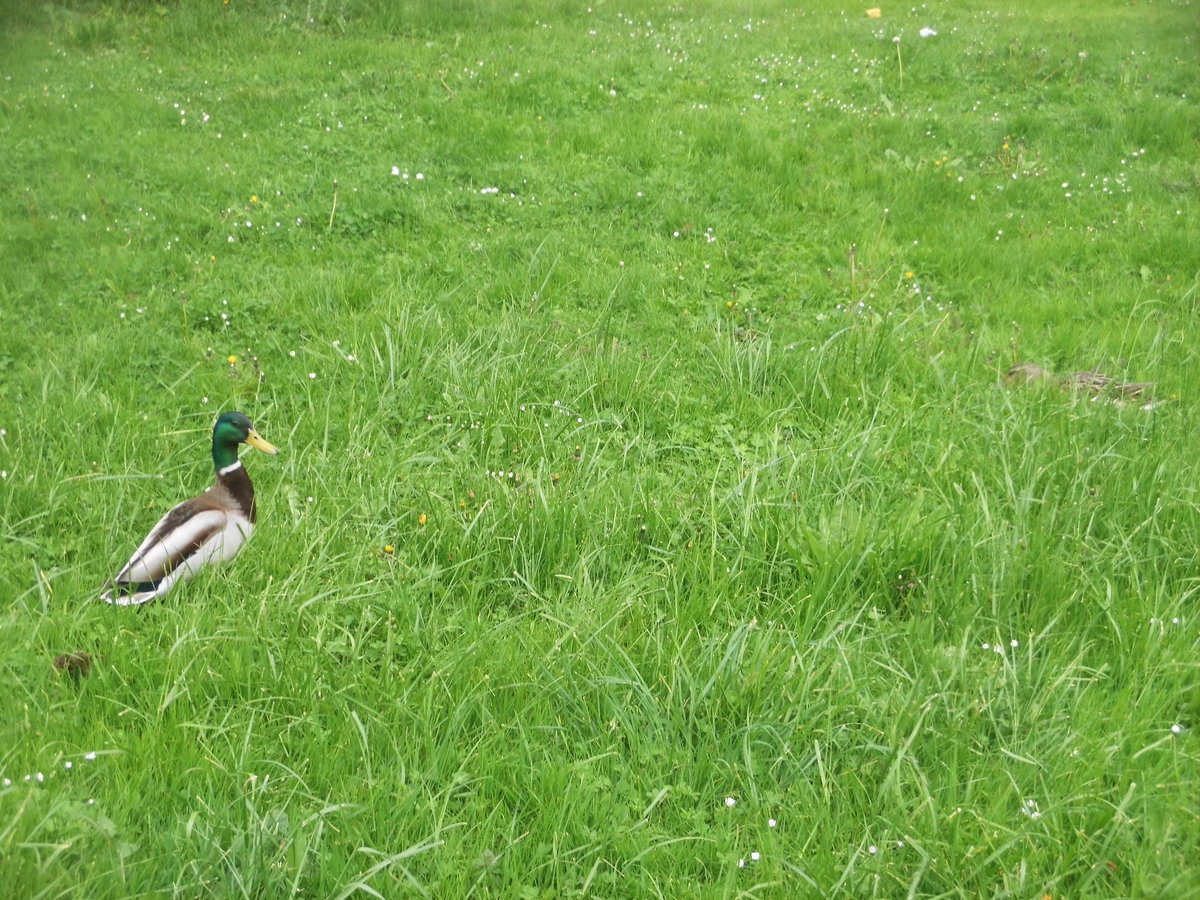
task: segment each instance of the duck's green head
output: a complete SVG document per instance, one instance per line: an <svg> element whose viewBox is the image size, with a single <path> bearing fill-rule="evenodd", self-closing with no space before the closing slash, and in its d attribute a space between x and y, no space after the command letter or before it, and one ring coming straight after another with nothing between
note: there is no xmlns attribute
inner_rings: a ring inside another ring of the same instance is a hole
<svg viewBox="0 0 1200 900"><path fill-rule="evenodd" d="M219 470L237 462L237 448L240 443L246 443L260 451L274 455L278 453L277 449L258 434L248 417L241 412L232 411L221 414L214 425L212 450L215 467Z"/></svg>

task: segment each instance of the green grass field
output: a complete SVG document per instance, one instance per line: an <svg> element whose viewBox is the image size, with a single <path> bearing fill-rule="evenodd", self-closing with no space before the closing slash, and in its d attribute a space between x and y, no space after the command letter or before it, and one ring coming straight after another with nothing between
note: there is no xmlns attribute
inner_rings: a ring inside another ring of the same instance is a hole
<svg viewBox="0 0 1200 900"><path fill-rule="evenodd" d="M1200 6L1193 0L884 5L879 19L845 4L347 0L65 0L0 10L0 590L0 875L8 897L1023 898L1195 897L1200 877L1200 344ZM110 608L97 595L161 513L211 481L210 428L221 410L242 409L282 455L242 454L258 488L259 530L241 556L143 609ZM1020 361L1158 384L1134 402L1004 384L1000 375ZM76 680L50 663L73 650L95 655L92 673Z"/></svg>

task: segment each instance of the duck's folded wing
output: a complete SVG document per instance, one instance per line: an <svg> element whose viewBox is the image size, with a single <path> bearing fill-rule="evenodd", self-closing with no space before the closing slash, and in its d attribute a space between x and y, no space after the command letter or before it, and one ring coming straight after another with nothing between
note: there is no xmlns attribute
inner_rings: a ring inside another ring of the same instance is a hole
<svg viewBox="0 0 1200 900"><path fill-rule="evenodd" d="M1119 391L1131 397L1138 397L1143 393L1151 390L1156 387L1156 383L1123 383L1117 386Z"/></svg>
<svg viewBox="0 0 1200 900"><path fill-rule="evenodd" d="M113 580L118 584L153 584L162 580L190 558L208 541L221 534L227 524L227 511L185 504L172 510L156 525L131 558Z"/></svg>

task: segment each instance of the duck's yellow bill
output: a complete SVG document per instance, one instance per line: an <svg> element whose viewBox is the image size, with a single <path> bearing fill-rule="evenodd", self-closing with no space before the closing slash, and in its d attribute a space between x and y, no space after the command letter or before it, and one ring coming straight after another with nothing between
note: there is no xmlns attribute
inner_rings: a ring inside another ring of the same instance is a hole
<svg viewBox="0 0 1200 900"><path fill-rule="evenodd" d="M278 449L260 436L254 429L249 431L245 440L248 445L262 452L274 455L278 454Z"/></svg>

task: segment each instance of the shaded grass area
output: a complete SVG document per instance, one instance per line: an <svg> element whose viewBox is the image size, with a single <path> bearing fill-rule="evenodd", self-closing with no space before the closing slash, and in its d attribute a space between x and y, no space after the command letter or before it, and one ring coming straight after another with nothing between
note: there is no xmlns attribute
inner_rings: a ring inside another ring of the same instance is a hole
<svg viewBox="0 0 1200 900"><path fill-rule="evenodd" d="M1194 7L1184 3L1037 12L942 4L874 21L831 8L731 13L718 3L669 9L541 4L251 4L67 4L6 12L0 138L14 169L2 192L10 264L0 271L0 566L5 638L0 853L7 880L27 894L559 896L1185 896L1196 871L1196 467L1192 454L1197 270ZM93 594L165 507L202 487L211 419L241 407L284 455L250 458L263 524L242 557L143 612L103 608ZM1023 359L1158 383L1145 410L1048 390L1003 391L998 374ZM78 684L48 663L67 649L94 653L97 665Z"/></svg>

